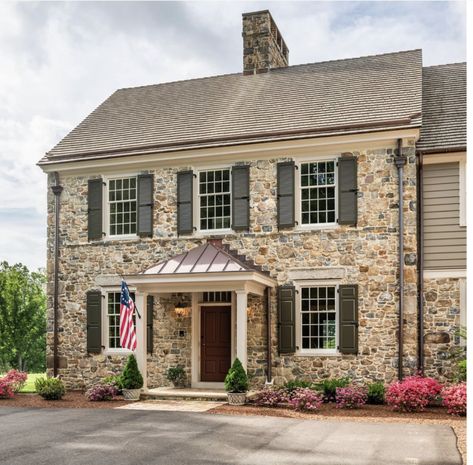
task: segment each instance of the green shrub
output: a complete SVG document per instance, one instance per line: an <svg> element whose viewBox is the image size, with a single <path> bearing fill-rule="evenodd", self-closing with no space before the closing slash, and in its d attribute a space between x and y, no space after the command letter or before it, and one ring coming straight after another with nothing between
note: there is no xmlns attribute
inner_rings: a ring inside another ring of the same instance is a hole
<svg viewBox="0 0 473 465"><path fill-rule="evenodd" d="M47 400L58 400L62 398L66 392L65 387L61 379L57 378L38 378L35 382L35 389L38 394L42 397Z"/></svg>
<svg viewBox="0 0 473 465"><path fill-rule="evenodd" d="M110 375L112 376L105 377L102 384L109 385L114 387L121 393L122 387L123 389L122 376L120 375Z"/></svg>
<svg viewBox="0 0 473 465"><path fill-rule="evenodd" d="M384 404L385 396L385 387L383 383L381 382L375 382L368 384L368 401L366 401L370 404Z"/></svg>
<svg viewBox="0 0 473 465"><path fill-rule="evenodd" d="M346 377L339 378L327 379L319 383L315 383L314 387L318 390L323 393L325 402L331 402L335 401L336 397L336 389L346 387L350 384L350 378Z"/></svg>
<svg viewBox="0 0 473 465"><path fill-rule="evenodd" d="M293 380L291 380L286 382L283 387L285 391L289 394L290 394L297 389L302 388L312 388L314 387L313 383L308 381L297 379Z"/></svg>
<svg viewBox="0 0 473 465"><path fill-rule="evenodd" d="M456 378L458 382L466 382L467 378L467 361L465 358L464 360L460 360L457 364L457 371Z"/></svg>
<svg viewBox="0 0 473 465"><path fill-rule="evenodd" d="M232 366L229 370L225 378L224 384L226 391L236 393L240 393L248 391L248 377L239 359L236 358Z"/></svg>
<svg viewBox="0 0 473 465"><path fill-rule="evenodd" d="M167 379L173 383L175 385L180 385L184 382L185 378L185 372L183 367L181 366L177 366L175 367L170 367L167 371L166 375Z"/></svg>
<svg viewBox="0 0 473 465"><path fill-rule="evenodd" d="M136 359L133 355L129 355L128 359L122 375L121 377L122 389L139 389L143 387L143 378L138 368Z"/></svg>

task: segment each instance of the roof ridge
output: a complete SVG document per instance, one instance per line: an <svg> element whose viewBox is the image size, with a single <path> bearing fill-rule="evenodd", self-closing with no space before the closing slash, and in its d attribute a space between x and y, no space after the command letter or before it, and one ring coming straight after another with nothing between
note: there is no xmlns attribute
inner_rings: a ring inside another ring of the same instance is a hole
<svg viewBox="0 0 473 465"><path fill-rule="evenodd" d="M458 65L465 65L468 63L465 61L461 62L457 62L440 64L427 66L423 66L422 69L427 69L443 67Z"/></svg>
<svg viewBox="0 0 473 465"><path fill-rule="evenodd" d="M383 53L354 57L342 58L331 60L326 60L315 62L301 63L285 67L281 67L269 69L268 73L262 73L253 75L245 76L245 78L249 78L257 76L264 76L276 72L284 72L285 70L308 66L330 63L335 63L343 61L350 61L368 58L372 58L385 56L396 55L418 51L422 52L422 48L416 48L418 49L403 50L392 52ZM235 72L231 73L224 73L215 75L169 81L159 83L136 86L125 87L116 89L115 92L159 86L176 84L186 82L191 82L231 76L244 76L242 72Z"/></svg>

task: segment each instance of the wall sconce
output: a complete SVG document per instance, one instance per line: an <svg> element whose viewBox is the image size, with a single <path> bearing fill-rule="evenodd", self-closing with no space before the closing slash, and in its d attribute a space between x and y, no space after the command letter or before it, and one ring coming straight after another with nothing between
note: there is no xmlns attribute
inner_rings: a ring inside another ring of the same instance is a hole
<svg viewBox="0 0 473 465"><path fill-rule="evenodd" d="M174 309L177 317L183 317L188 316L191 310L191 307L184 303L180 301L175 305Z"/></svg>

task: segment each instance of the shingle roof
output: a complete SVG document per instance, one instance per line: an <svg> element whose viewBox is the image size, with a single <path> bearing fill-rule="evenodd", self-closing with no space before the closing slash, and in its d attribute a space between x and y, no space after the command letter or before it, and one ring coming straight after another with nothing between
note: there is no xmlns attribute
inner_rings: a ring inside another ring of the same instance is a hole
<svg viewBox="0 0 473 465"><path fill-rule="evenodd" d="M216 246L211 243L207 243L193 248L188 251L163 261L146 270L142 274L148 275L167 274L208 273L219 272L261 271L256 267L242 260L230 252Z"/></svg>
<svg viewBox="0 0 473 465"><path fill-rule="evenodd" d="M286 139L305 136L393 127L419 126L421 109L422 50L414 50L366 57L332 61L274 69L267 73L248 76L234 74L118 90L103 103L51 150L41 162L133 154L149 150L155 152L197 147L267 140Z"/></svg>
<svg viewBox="0 0 473 465"><path fill-rule="evenodd" d="M466 148L467 119L466 98L466 63L459 63L436 66L426 67L423 70L423 107L421 136L416 148L420 151L432 151L437 150L442 151Z"/></svg>

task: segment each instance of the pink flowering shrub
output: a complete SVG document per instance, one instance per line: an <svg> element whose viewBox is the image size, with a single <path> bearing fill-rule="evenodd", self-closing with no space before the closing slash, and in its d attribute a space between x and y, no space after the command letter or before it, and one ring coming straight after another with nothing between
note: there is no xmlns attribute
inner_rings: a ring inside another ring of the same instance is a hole
<svg viewBox="0 0 473 465"><path fill-rule="evenodd" d="M27 373L13 369L8 372L7 373L4 377L5 382L10 384L14 393L19 392L24 385L27 379Z"/></svg>
<svg viewBox="0 0 473 465"><path fill-rule="evenodd" d="M14 396L14 393L18 392L23 386L26 381L27 377L27 373L12 369L4 377L0 378L0 398L10 398Z"/></svg>
<svg viewBox="0 0 473 465"><path fill-rule="evenodd" d="M353 409L358 408L367 403L367 393L365 388L353 386L351 387L342 387L336 388L336 408L342 408Z"/></svg>
<svg viewBox="0 0 473 465"><path fill-rule="evenodd" d="M259 406L263 406L270 407L278 406L278 404L284 403L288 401L288 395L284 390L280 389L265 388L256 394L253 399L255 404Z"/></svg>
<svg viewBox="0 0 473 465"><path fill-rule="evenodd" d="M467 388L466 383L461 383L447 387L442 390L442 405L448 409L448 413L454 415L459 415L463 416L466 415L467 405Z"/></svg>
<svg viewBox="0 0 473 465"><path fill-rule="evenodd" d="M310 411L314 411L320 408L323 403L323 395L316 391L309 388L296 388L292 393L289 400L289 404L293 406L296 410L303 411L303 410Z"/></svg>
<svg viewBox="0 0 473 465"><path fill-rule="evenodd" d="M87 390L85 394L86 398L90 401L109 401L113 399L119 393L116 387L109 384L99 384L94 386Z"/></svg>
<svg viewBox="0 0 473 465"><path fill-rule="evenodd" d="M386 395L386 402L394 410L410 412L422 411L440 394L442 387L439 382L432 378L426 378L419 376L412 376L406 378L402 381L395 382L389 385Z"/></svg>

